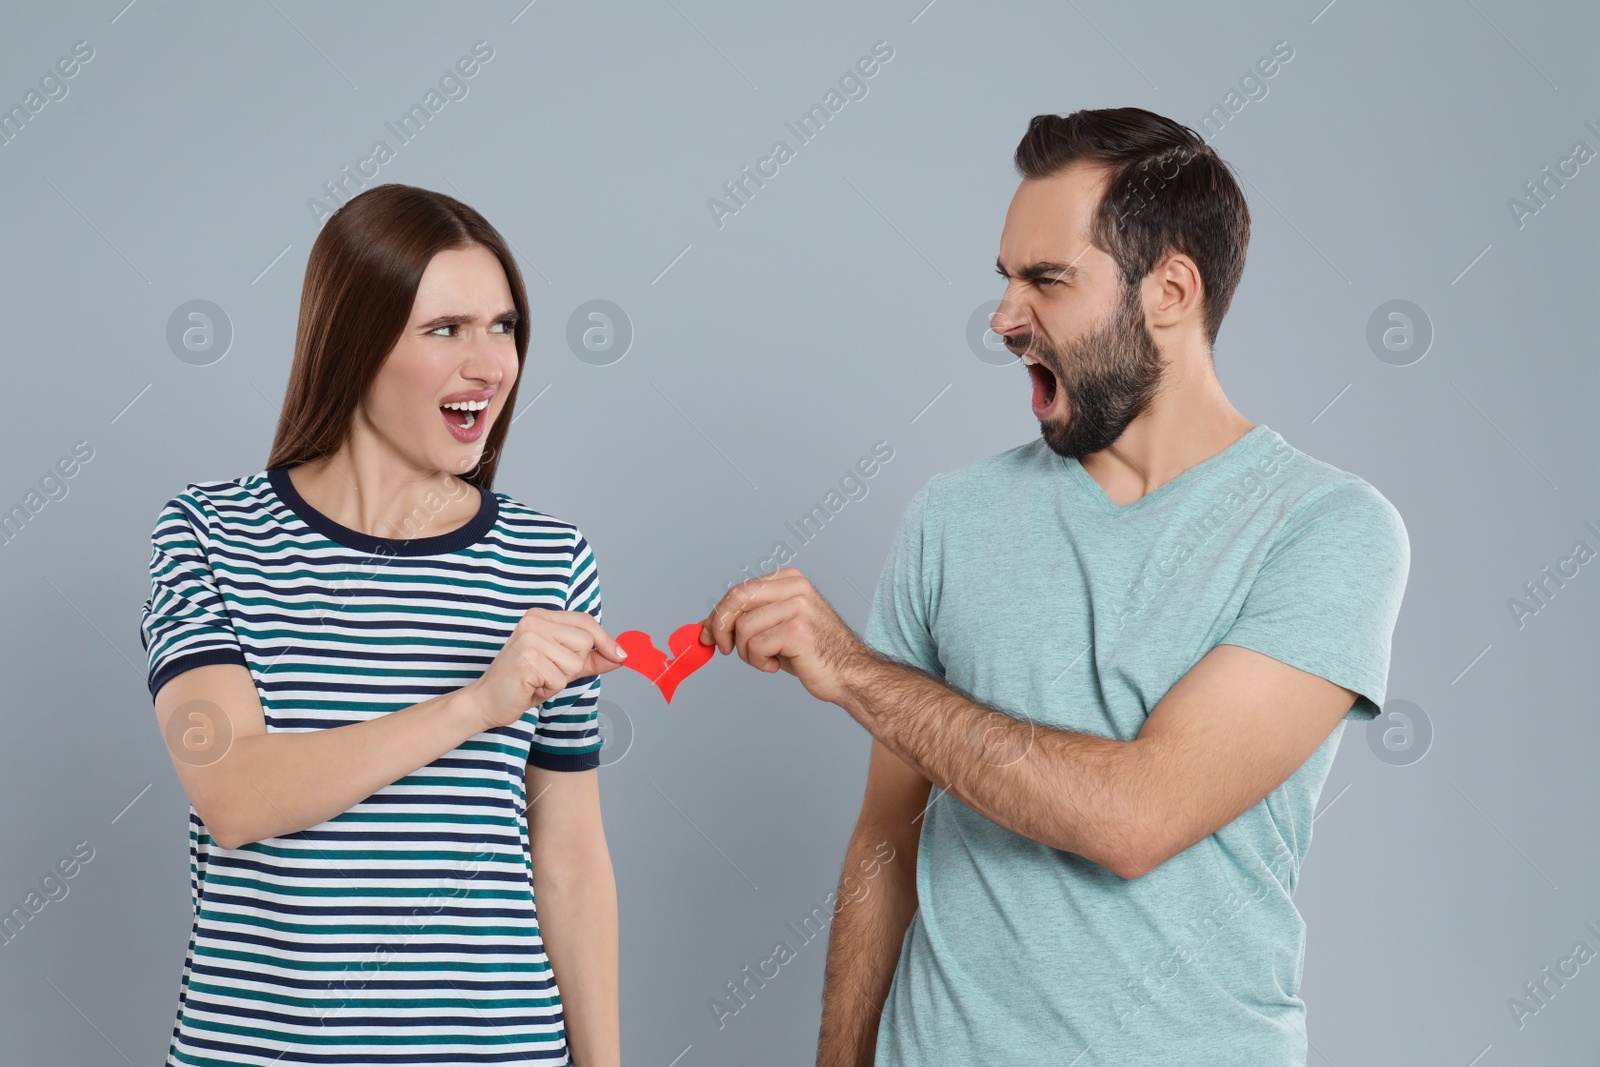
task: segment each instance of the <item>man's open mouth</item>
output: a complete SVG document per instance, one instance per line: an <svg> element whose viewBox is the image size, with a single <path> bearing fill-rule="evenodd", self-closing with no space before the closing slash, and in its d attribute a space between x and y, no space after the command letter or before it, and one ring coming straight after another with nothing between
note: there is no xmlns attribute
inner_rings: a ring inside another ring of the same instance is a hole
<svg viewBox="0 0 1600 1067"><path fill-rule="evenodd" d="M1033 406L1036 411L1046 410L1054 403L1058 387L1057 379L1054 373L1042 363L1030 356L1023 355L1021 359L1027 369L1032 381L1033 391Z"/></svg>

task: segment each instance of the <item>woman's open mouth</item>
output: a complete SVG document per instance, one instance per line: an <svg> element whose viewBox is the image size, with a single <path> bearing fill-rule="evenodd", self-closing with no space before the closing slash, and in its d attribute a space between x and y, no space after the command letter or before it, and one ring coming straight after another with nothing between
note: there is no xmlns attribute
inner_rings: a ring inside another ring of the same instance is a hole
<svg viewBox="0 0 1600 1067"><path fill-rule="evenodd" d="M460 442L469 443L477 440L482 435L488 420L482 415L490 402L484 401L459 401L441 405L439 409L443 420L453 436Z"/></svg>

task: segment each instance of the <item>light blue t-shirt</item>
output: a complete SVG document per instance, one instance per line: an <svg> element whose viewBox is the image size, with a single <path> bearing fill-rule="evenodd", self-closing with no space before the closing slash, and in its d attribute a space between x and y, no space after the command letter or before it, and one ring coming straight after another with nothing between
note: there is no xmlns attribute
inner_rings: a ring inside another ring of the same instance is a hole
<svg viewBox="0 0 1600 1067"><path fill-rule="evenodd" d="M1219 642L1244 646L1358 692L1347 720L1375 718L1384 700L1392 634L1409 569L1409 538L1396 508L1364 480L1303 454L1262 424L1131 504L1116 505L1077 461L1058 456L1040 439L931 479L909 502L878 587L865 638L877 651L928 670L990 705L1045 726L1131 741L1169 688ZM1300 997L1305 928L1291 897L1309 842L1315 805L1343 729L1343 721L1296 773L1240 817L1142 877L1128 881L1088 860L1007 830L937 788L924 818L917 862L918 908L905 936L877 1034L876 1067L1172 1067L1300 1067L1306 1063L1305 1007Z"/></svg>

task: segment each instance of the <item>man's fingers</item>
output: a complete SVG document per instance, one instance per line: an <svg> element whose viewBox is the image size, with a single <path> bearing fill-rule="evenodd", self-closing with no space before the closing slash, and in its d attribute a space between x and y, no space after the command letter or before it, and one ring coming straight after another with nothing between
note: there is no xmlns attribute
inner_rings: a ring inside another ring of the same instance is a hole
<svg viewBox="0 0 1600 1067"><path fill-rule="evenodd" d="M727 619L723 632L727 647L724 651L732 651L740 635L749 635L783 620L800 602L800 598L811 589L809 582L795 568L785 568L776 573L784 577L754 580L760 583L753 593L741 601L739 610ZM774 615L772 609L787 608L784 614ZM759 624L752 624L749 619L753 616L760 620ZM741 657L750 662L749 658L741 650Z"/></svg>
<svg viewBox="0 0 1600 1067"><path fill-rule="evenodd" d="M710 634L720 651L726 654L734 649L734 628L742 615L766 605L798 595L809 588L809 583L796 568L786 567L769 576L761 576L731 587L714 608L709 618Z"/></svg>
<svg viewBox="0 0 1600 1067"><path fill-rule="evenodd" d="M784 625L799 615L802 602L792 598L761 606L741 614L737 619L735 633L730 640L735 640L741 658L750 665L765 671L782 651L789 633Z"/></svg>
<svg viewBox="0 0 1600 1067"><path fill-rule="evenodd" d="M784 651L790 640L795 622L791 619L752 636L746 643L745 661L760 670L769 673L782 668L782 662L787 657Z"/></svg>

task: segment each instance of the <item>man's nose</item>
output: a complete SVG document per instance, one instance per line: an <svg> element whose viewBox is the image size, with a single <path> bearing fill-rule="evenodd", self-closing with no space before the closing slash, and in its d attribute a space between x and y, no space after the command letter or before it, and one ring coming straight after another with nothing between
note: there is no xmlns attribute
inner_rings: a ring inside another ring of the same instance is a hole
<svg viewBox="0 0 1600 1067"><path fill-rule="evenodd" d="M1007 298L1002 300L999 306L990 316L990 330L1003 337L1027 328L1031 323L1026 308L1011 299Z"/></svg>

